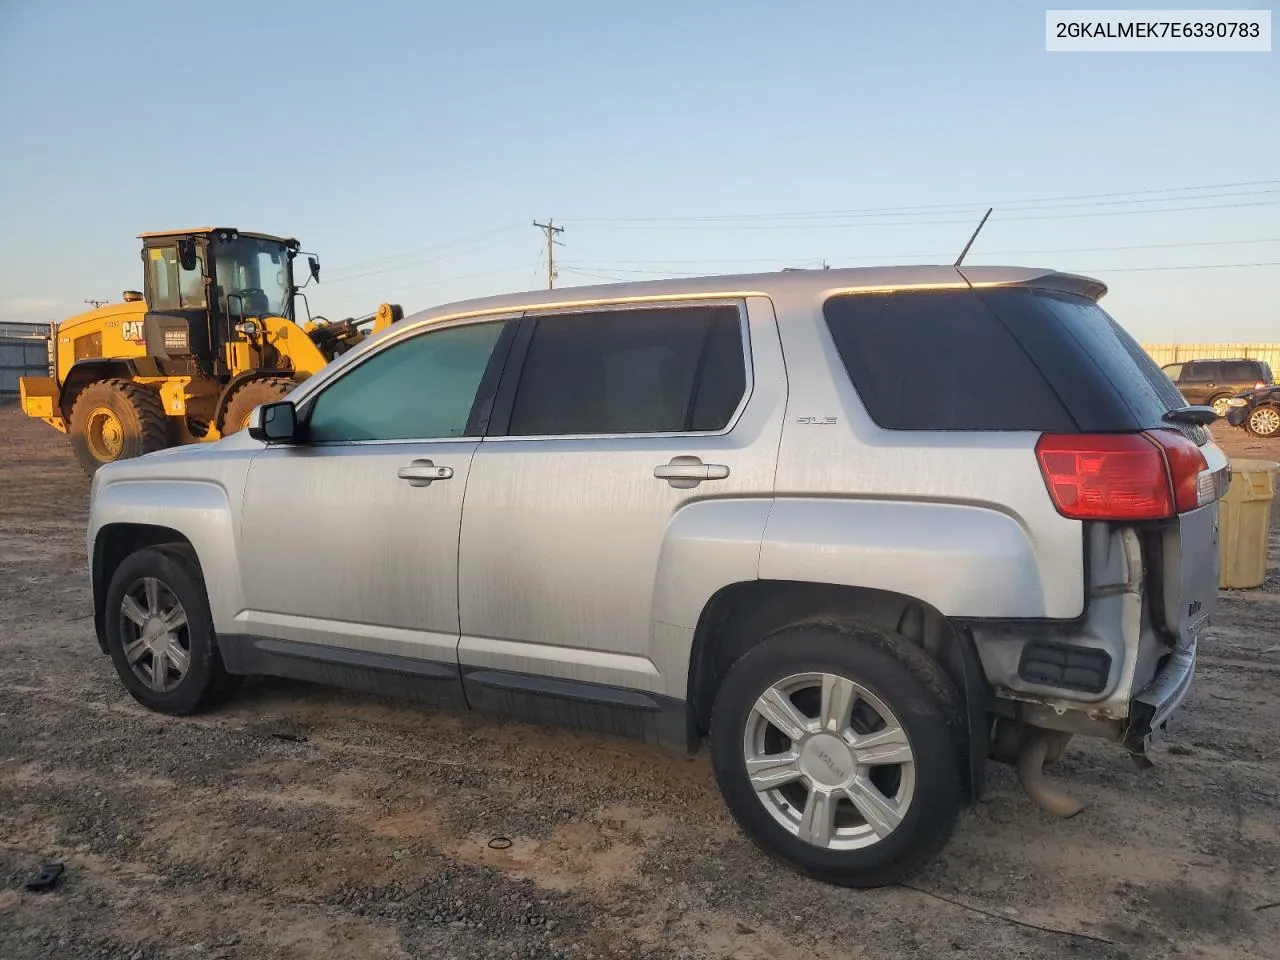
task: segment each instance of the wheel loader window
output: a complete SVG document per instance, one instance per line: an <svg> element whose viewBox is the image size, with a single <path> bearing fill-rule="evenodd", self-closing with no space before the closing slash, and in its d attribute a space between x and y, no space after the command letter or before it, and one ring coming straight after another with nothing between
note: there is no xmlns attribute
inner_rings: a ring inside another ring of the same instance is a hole
<svg viewBox="0 0 1280 960"><path fill-rule="evenodd" d="M186 270L181 267L176 246L147 249L147 276L148 284L147 301L150 309L159 312L183 309L204 309L205 299L201 262L198 257L194 269Z"/></svg>
<svg viewBox="0 0 1280 960"><path fill-rule="evenodd" d="M291 299L291 267L284 247L280 242L241 236L231 241L219 241L213 246L216 284L219 308L225 316L242 317L257 317L267 315L284 315Z"/></svg>
<svg viewBox="0 0 1280 960"><path fill-rule="evenodd" d="M314 443L351 442L365 440L427 440L465 436L473 405L491 355L507 320L470 324L422 334L400 342L378 352L320 392L307 415L309 440Z"/></svg>

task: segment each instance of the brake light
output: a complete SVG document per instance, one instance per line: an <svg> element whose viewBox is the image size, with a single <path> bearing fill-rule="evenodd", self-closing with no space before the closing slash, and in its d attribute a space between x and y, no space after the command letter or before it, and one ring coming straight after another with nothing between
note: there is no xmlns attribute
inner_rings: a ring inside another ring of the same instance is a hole
<svg viewBox="0 0 1280 960"><path fill-rule="evenodd" d="M1216 499L1218 491L1215 475L1208 471L1206 460L1194 443L1176 431L1157 430L1146 433L1120 434L1044 434L1036 444L1036 453L1046 486L1058 512L1073 519L1112 520L1155 520L1188 511Z"/></svg>
<svg viewBox="0 0 1280 960"><path fill-rule="evenodd" d="M1253 389L1257 390L1262 389L1268 384L1260 380L1255 383Z"/></svg>
<svg viewBox="0 0 1280 960"><path fill-rule="evenodd" d="M1168 468L1171 486L1174 492L1176 511L1180 513L1189 511L1213 501L1218 495L1215 475L1209 471L1206 459L1195 443L1179 432L1172 430L1153 430L1145 435L1161 447Z"/></svg>

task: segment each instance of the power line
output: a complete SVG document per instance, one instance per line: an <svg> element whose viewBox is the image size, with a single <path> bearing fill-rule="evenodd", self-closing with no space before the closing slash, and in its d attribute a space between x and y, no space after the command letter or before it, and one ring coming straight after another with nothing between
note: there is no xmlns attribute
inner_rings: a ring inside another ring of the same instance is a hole
<svg viewBox="0 0 1280 960"><path fill-rule="evenodd" d="M1280 266L1280 261L1269 261L1265 262L1212 264L1200 264L1136 267L1102 268L1089 268L1073 269L1073 272L1091 274L1160 271L1195 270L1270 267Z"/></svg>
<svg viewBox="0 0 1280 960"><path fill-rule="evenodd" d="M547 280L549 289L553 289L556 272L554 258L555 234L564 233L564 226L556 227L551 217L545 224L533 220L533 225L545 232L546 238Z"/></svg>
<svg viewBox="0 0 1280 960"><path fill-rule="evenodd" d="M709 232L719 230L822 230L855 228L860 229L909 226L972 225L972 218L926 220L885 220L879 221L859 220L764 223L756 222L643 222L620 223L612 225L614 229L651 230L699 230ZM1003 216L998 219L1004 223L1019 221L1049 221L1098 217L1121 217L1205 210L1218 210L1249 207L1272 206L1280 203L1280 198L1239 203L1219 203L1134 210L1110 210L1019 216Z"/></svg>
<svg viewBox="0 0 1280 960"><path fill-rule="evenodd" d="M516 264L493 269L458 275L446 276L421 283L414 283L413 287L434 287L445 284L466 280L509 273L514 274L525 269L525 264ZM334 296L333 302L346 302L357 299L362 299L368 294L357 290L348 290ZM400 284L401 288L408 285Z"/></svg>
<svg viewBox="0 0 1280 960"><path fill-rule="evenodd" d="M1280 243L1280 237L1267 238L1206 240L1156 244L1006 250L985 252L984 256L1006 256L1127 251L1250 244ZM648 265L735 264L790 263L798 259L794 257L759 257L753 258L629 259L612 259L604 261L574 261L579 265L613 270L616 265ZM893 261L947 257L951 252L934 252L925 253L907 253L891 255L850 255L840 258L846 260L870 260ZM662 273L664 270L636 271L618 269L614 272ZM817 262L821 257L799 258L799 262Z"/></svg>
<svg viewBox="0 0 1280 960"><path fill-rule="evenodd" d="M536 280L537 275L543 264L545 257L545 249L540 249L539 256L537 261L530 275L528 286L532 288Z"/></svg>
<svg viewBox="0 0 1280 960"><path fill-rule="evenodd" d="M339 274L368 267L381 265L441 249L486 239L506 233L522 229L522 223L512 223L473 234L440 242L411 250L363 261L358 261L344 265L337 270Z"/></svg>
<svg viewBox="0 0 1280 960"><path fill-rule="evenodd" d="M343 276L328 281L330 285L356 279L408 269L451 258L484 251L521 242L520 238L511 238L464 249L453 250L407 262L394 264Z"/></svg>
<svg viewBox="0 0 1280 960"><path fill-rule="evenodd" d="M924 204L811 211L657 217L603 217L569 218L570 223L589 223L700 222L734 220L787 219L877 216L943 212L954 213L989 205L987 201L975 201L967 203ZM1278 191L1274 189L1249 191L1231 194L1207 194L1203 196L1156 196L1174 194L1191 194L1248 187L1277 187L1279 179L1262 180L1180 187L997 201L994 206L1006 209L1026 206L1031 204L1086 205L1174 202L1223 196L1239 196ZM1126 197L1151 199L1117 200Z"/></svg>
<svg viewBox="0 0 1280 960"><path fill-rule="evenodd" d="M1232 268L1256 268L1280 266L1280 261L1262 261L1238 263L1167 265L1140 267L1106 267L1072 268L1070 272L1088 274L1162 271L1227 269ZM611 275L617 273L625 273L629 271L613 271L608 274L592 270L586 270L573 265L564 265L564 270L580 276L617 282L641 282L645 277L623 277ZM698 277L704 274L683 273L685 274L666 274L663 276ZM648 274L647 270L634 272Z"/></svg>

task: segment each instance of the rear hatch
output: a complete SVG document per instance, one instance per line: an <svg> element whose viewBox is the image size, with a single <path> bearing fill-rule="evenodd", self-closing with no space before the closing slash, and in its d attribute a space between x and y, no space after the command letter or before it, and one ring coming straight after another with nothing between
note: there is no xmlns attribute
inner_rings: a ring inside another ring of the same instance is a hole
<svg viewBox="0 0 1280 960"><path fill-rule="evenodd" d="M1049 488L1061 512L1077 511L1081 518L1132 524L1142 531L1148 588L1157 625L1170 639L1186 644L1195 640L1205 626L1217 600L1219 576L1218 549L1218 502L1229 481L1229 462L1204 426L1197 423L1180 392L1133 338L1092 298L1055 289L1050 277L1045 287L986 288L978 293L1053 388L1075 424L1075 432L1052 434L1069 456L1056 456L1050 467L1067 471L1065 482ZM1133 477L1140 461L1161 470L1169 493L1164 505L1134 499ZM1157 457L1139 443L1128 460L1107 460L1111 449L1141 439L1152 441ZM1105 487L1107 470L1119 470L1120 486ZM1100 497L1091 516L1080 492Z"/></svg>

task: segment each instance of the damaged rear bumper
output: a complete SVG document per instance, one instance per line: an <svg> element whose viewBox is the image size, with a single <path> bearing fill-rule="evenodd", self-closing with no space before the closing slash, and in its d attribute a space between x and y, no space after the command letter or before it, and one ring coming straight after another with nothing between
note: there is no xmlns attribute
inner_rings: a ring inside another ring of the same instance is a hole
<svg viewBox="0 0 1280 960"><path fill-rule="evenodd" d="M1133 753L1144 753L1151 744L1163 739L1169 721L1178 710L1193 685L1197 655L1197 641L1193 638L1188 644L1177 647L1169 654L1153 679L1132 698L1130 709L1129 724L1123 739L1123 745Z"/></svg>

